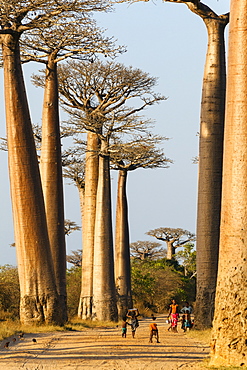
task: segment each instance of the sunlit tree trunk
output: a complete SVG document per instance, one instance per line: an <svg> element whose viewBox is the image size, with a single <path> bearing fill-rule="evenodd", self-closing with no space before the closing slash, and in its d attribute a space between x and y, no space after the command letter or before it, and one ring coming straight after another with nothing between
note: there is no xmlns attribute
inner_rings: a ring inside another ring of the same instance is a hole
<svg viewBox="0 0 247 370"><path fill-rule="evenodd" d="M222 208L219 259L219 266L216 295L215 313L212 338L211 365L236 366L247 366L247 317L246 313L247 303L247 222L246 206L247 202L247 72L247 0L231 0L231 9L229 39L229 51L227 85L225 134L224 147L223 172Z"/></svg>
<svg viewBox="0 0 247 370"><path fill-rule="evenodd" d="M116 297L114 275L113 247L112 224L111 197L111 191L109 163L109 156L107 152L107 143L102 140L101 147L101 152L99 158L99 173L97 193L96 206L95 232L94 241L94 257L93 280L93 319L116 321L117 317Z"/></svg>
<svg viewBox="0 0 247 370"><path fill-rule="evenodd" d="M92 317L92 307L93 285L93 272L94 250L94 236L95 226L96 204L96 199L98 182L99 156L98 158L99 146L99 140L97 134L88 131L87 138L87 147L85 165L85 187L83 213L83 247L82 270L82 279L80 301L78 311L78 315L80 318L87 319Z"/></svg>
<svg viewBox="0 0 247 370"><path fill-rule="evenodd" d="M201 110L200 140L199 145L199 171L198 194L197 221L197 285L196 308L196 323L197 327L208 327L212 325L214 307L218 262L219 238L222 180L222 167L224 126L226 73L225 62L225 53L224 30L228 20L220 17L217 18L209 17L204 19L208 33L208 46L204 74L202 95Z"/></svg>
<svg viewBox="0 0 247 370"><path fill-rule="evenodd" d="M37 158L34 142L29 111L20 60L19 47L19 35L14 33L1 37L3 58L5 99L9 164L9 171L16 244L21 295L20 304L20 318L23 323L41 322L58 323L62 321L55 281L48 236L44 203Z"/></svg>
<svg viewBox="0 0 247 370"><path fill-rule="evenodd" d="M57 65L54 61L54 56L51 54L48 58L48 63L46 69L46 75L44 93L42 124L42 143L40 165L42 186L44 195L48 232L55 274L56 283L60 301L60 305L62 309L64 323L67 319L66 296L66 252L64 226L64 211L63 188L62 171L61 148L59 117L58 92L57 69Z"/></svg>
<svg viewBox="0 0 247 370"><path fill-rule="evenodd" d="M127 200L126 188L127 178L127 171L123 170L119 170L118 181L117 201L116 216L115 241L115 277L117 293L117 297L118 313L119 317L123 317L126 313L128 309L132 307L131 284L130 254L129 241L128 207Z"/></svg>
<svg viewBox="0 0 247 370"><path fill-rule="evenodd" d="M84 216L84 211L85 195L85 190L84 186L82 187L77 186L79 194L80 208L81 218L82 226L82 230L83 232Z"/></svg>
<svg viewBox="0 0 247 370"><path fill-rule="evenodd" d="M174 259L174 254L175 256L176 249L173 244L175 242L173 241L166 241L167 251L167 253L166 258L170 260Z"/></svg>
<svg viewBox="0 0 247 370"><path fill-rule="evenodd" d="M229 14L222 15L218 15L206 5L197 0L164 0L170 2L183 3L187 5L190 10L202 18L207 28L208 36L208 46L204 71L201 107L200 141L199 148L199 170L198 193L197 222L197 277L196 318L196 323L197 327L207 327L212 325L217 274L219 242L219 231L221 206L222 174L223 141L224 129L225 95L225 76L226 72L225 61L225 51L224 30L229 21Z"/></svg>

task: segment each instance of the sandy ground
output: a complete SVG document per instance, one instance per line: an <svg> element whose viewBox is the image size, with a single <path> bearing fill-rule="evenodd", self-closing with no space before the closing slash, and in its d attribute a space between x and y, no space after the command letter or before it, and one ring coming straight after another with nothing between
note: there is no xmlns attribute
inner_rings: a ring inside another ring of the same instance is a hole
<svg viewBox="0 0 247 370"><path fill-rule="evenodd" d="M177 369L188 370L201 370L205 368L202 362L204 358L208 356L209 348L202 343L196 342L185 334L180 329L178 333L168 332L164 316L156 318L160 334L160 343L153 342L149 344L149 327L150 319L140 320L140 325L136 333L136 338L132 338L130 329L128 329L127 338L121 338L121 327L106 328L86 329L83 331L75 331L59 332L36 334L25 334L23 338L18 338L14 342L12 337L0 343L0 370L18 369L27 370L61 370L65 369L72 370L88 369L129 370L141 370L145 369L158 370L173 370ZM4 345L8 340L10 343L8 348L4 348Z"/></svg>

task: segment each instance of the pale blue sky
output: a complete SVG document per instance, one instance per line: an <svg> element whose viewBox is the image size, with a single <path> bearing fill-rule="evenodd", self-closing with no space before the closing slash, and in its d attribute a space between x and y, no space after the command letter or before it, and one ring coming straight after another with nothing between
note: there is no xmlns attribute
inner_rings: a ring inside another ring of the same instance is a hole
<svg viewBox="0 0 247 370"><path fill-rule="evenodd" d="M137 2L131 5L123 4L116 5L116 11L112 13L97 15L99 26L108 29L107 34L118 39L119 44L127 46L128 51L117 59L127 66L131 65L159 78L156 91L166 96L168 100L146 110L145 115L156 120L155 132L170 138L164 145L166 155L175 161L168 169L147 170L139 169L129 174L128 183L129 213L131 242L139 240L152 240L145 233L151 229L162 227L179 227L195 232L196 228L197 180L197 165L192 164L192 158L198 154L198 140L197 133L199 129L201 89L207 41L206 29L201 19L190 11L184 4L153 2ZM1 218L1 224L0 265L9 264L16 265L15 249L8 246L14 241L7 169L7 153L0 152L1 159L0 163L1 179L0 184L1 204L0 208ZM42 96L42 91L33 87L30 83L30 74L43 67L30 64L24 68L32 118L34 123L41 122ZM74 186L65 184L65 211L66 217L80 224L80 218L78 194ZM221 14L228 12L230 7L230 0L205 0L204 3L211 7L216 13ZM81 248L81 232L75 232L67 238L67 252ZM3 89L2 74L1 77L1 101L0 108L2 120L0 128L0 137L5 136ZM113 172L112 180L113 194L113 212L115 203L116 176Z"/></svg>

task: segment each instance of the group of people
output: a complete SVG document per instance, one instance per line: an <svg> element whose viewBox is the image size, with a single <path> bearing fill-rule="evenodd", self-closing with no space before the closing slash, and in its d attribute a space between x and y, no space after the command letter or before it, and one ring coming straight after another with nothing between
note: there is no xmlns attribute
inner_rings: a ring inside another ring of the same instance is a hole
<svg viewBox="0 0 247 370"><path fill-rule="evenodd" d="M179 311L179 307L175 299L173 299L169 309L168 320L170 324L168 331L172 330L173 332L177 332L177 328L179 319L179 315L182 314L181 324L181 329L185 330L184 331L184 332L191 328L192 328L193 324L191 319L192 309L188 302L185 302L185 304L183 308Z"/></svg>
<svg viewBox="0 0 247 370"><path fill-rule="evenodd" d="M178 332L177 328L180 314L182 315L181 324L181 328L185 331L193 327L193 323L191 319L192 308L187 301L183 307L179 312L179 307L175 299L173 299L169 308L168 321L170 325L168 331ZM139 312L137 308L133 308L128 310L127 314L123 317L122 326L122 337L126 339L127 330L127 326L130 325L132 334L132 338L135 338L136 329L138 328L139 324L138 318ZM157 325L155 321L156 317L152 314L151 315L152 321L149 326L150 332L149 342L152 343L154 337L159 344L159 333Z"/></svg>
<svg viewBox="0 0 247 370"><path fill-rule="evenodd" d="M123 317L122 326L122 337L125 337L126 339L127 329L127 325L130 325L131 327L132 335L132 339L133 337L134 339L136 330L139 325L139 323L138 319L139 313L138 309L134 308L133 309L129 309L125 317ZM128 319L130 319L130 323L129 324Z"/></svg>
<svg viewBox="0 0 247 370"><path fill-rule="evenodd" d="M134 308L133 309L129 309L127 313L123 318L122 325L122 337L126 339L127 331L127 326L129 325L131 326L132 338L135 338L135 334L136 330L139 325L139 323L138 319L139 313L138 309ZM154 337L155 337L157 341L157 343L161 343L159 341L159 336L157 324L155 322L156 318L153 314L151 315L153 322L149 324L150 332L150 343L152 343L153 336ZM130 322L128 322L128 319L130 319Z"/></svg>

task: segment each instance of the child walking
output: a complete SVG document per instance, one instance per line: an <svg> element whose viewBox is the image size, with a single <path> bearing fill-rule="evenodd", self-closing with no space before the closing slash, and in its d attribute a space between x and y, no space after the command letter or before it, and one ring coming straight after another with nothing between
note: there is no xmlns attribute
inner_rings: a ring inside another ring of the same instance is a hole
<svg viewBox="0 0 247 370"><path fill-rule="evenodd" d="M127 330L128 321L127 323L127 317L125 317L127 316L123 317L122 324L122 337L125 338L126 338Z"/></svg>
<svg viewBox="0 0 247 370"><path fill-rule="evenodd" d="M156 319L152 313L151 317L152 315L153 322L149 324L150 332L150 337L149 342L152 343L153 335L156 339L158 344L159 342L160 344L159 340L159 336L157 324L154 322Z"/></svg>

